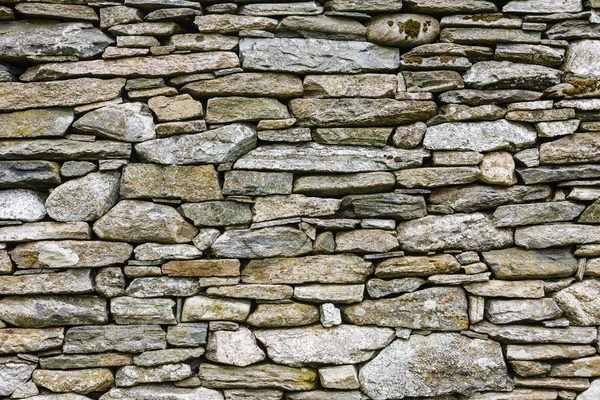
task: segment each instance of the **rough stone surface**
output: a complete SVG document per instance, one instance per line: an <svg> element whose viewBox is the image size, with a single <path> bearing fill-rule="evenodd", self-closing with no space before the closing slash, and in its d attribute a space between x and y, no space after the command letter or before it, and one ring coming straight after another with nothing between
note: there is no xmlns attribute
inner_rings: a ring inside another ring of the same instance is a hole
<svg viewBox="0 0 600 400"><path fill-rule="evenodd" d="M50 108L46 109L30 110L4 114L0 114L0 138L25 138L48 137L58 137L63 136L72 123L74 118L73 113L70 109L64 108Z"/></svg>
<svg viewBox="0 0 600 400"><path fill-rule="evenodd" d="M87 134L97 135L104 138L119 140L129 142L140 142L155 138L156 134L154 121L146 104L142 103L126 103L122 104L111 105L89 112L77 120L73 127L76 131Z"/></svg>
<svg viewBox="0 0 600 400"><path fill-rule="evenodd" d="M259 348L252 332L248 329L244 327L240 327L237 331L216 331L211 334L207 345L206 358L211 361L229 365L233 365L243 367L262 361L265 357L265 353Z"/></svg>
<svg viewBox="0 0 600 400"><path fill-rule="evenodd" d="M274 227L255 230L237 230L229 231L220 236L213 244L210 248L220 257L245 258L288 257L298 256L306 254L310 252L312 248L311 241L305 233L296 229L285 227Z"/></svg>

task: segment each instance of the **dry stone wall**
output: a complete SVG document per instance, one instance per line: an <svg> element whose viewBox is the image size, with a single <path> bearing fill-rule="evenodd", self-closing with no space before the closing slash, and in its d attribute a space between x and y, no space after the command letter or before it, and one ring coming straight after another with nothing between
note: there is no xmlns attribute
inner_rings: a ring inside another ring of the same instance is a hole
<svg viewBox="0 0 600 400"><path fill-rule="evenodd" d="M0 399L63 400L383 400L412 399L461 400L600 400L600 356L597 351L600 309L600 0L348 0L277 2L200 0L0 0Z"/></svg>

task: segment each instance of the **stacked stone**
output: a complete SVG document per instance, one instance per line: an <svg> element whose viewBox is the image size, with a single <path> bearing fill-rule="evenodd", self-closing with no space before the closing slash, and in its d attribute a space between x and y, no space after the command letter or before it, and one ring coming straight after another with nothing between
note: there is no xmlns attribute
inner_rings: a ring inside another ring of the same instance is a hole
<svg viewBox="0 0 600 400"><path fill-rule="evenodd" d="M346 0L314 1L68 0L41 2L0 0L0 398L43 400L389 400L393 399L482 400L595 400L600 399L600 356L597 349L600 318L600 25L599 0Z"/></svg>

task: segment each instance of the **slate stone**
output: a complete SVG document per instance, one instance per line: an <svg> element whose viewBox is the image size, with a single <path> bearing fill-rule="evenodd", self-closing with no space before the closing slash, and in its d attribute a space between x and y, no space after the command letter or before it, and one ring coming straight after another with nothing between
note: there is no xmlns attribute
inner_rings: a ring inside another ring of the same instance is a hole
<svg viewBox="0 0 600 400"><path fill-rule="evenodd" d="M248 318L248 324L255 327L264 328L269 328L292 327L312 324L319 321L319 309L312 305L297 303L285 303L281 304L259 304L255 310Z"/></svg>
<svg viewBox="0 0 600 400"><path fill-rule="evenodd" d="M342 311L344 320L357 325L373 325L437 331L459 331L468 328L467 303L465 292L460 288L436 287L405 294L391 299L375 300L366 300L358 304L345 307ZM427 303L427 307L423 307L423 303Z"/></svg>
<svg viewBox="0 0 600 400"><path fill-rule="evenodd" d="M148 107L143 103L122 103L124 104L109 105L87 113L76 121L73 127L76 131L87 134L93 134L105 138L129 142L140 142L156 138L154 121Z"/></svg>
<svg viewBox="0 0 600 400"><path fill-rule="evenodd" d="M562 72L558 70L538 65L522 64L517 64L510 62L485 61L475 64L463 77L465 84L469 87L477 89L512 89L535 90L542 90L561 82Z"/></svg>
<svg viewBox="0 0 600 400"><path fill-rule="evenodd" d="M519 63L529 63L552 67L559 67L564 61L565 57L565 53L564 49L560 49L553 47L541 45L527 44L498 44L495 59L499 61L507 61Z"/></svg>
<svg viewBox="0 0 600 400"><path fill-rule="evenodd" d="M402 170L395 173L397 185L410 188L429 188L450 185L456 185L472 183L476 181L480 176L480 169L477 167L447 167L445 168L436 167L432 168L423 168Z"/></svg>
<svg viewBox="0 0 600 400"><path fill-rule="evenodd" d="M291 74L269 73L254 73L250 72L227 75L213 79L193 82L186 85L181 89L182 92L191 94L193 97L208 98L215 96L231 96L262 97L288 98L302 96L303 88L301 79Z"/></svg>
<svg viewBox="0 0 600 400"><path fill-rule="evenodd" d="M223 186L223 195L249 195L253 196L274 195L278 194L282 195L287 194L291 194L292 188L293 174L284 172L278 173L251 171L227 171L225 175Z"/></svg>
<svg viewBox="0 0 600 400"><path fill-rule="evenodd" d="M508 345L506 348L507 352L506 356L508 360L526 360L530 361L545 360L570 359L579 358L596 354L591 346L581 345L572 345L550 344L548 345Z"/></svg>
<svg viewBox="0 0 600 400"><path fill-rule="evenodd" d="M32 379L36 385L49 389L54 392L66 392L87 394L87 393L107 390L114 385L114 376L110 369L103 368L98 368L94 369L83 369L70 371L48 370L37 369L33 374Z"/></svg>
<svg viewBox="0 0 600 400"><path fill-rule="evenodd" d="M600 291L600 282L594 279L575 283L568 287L557 292L553 297L564 311L565 315L573 325L582 326L589 326L596 325L600 317L597 304L598 300L597 295Z"/></svg>
<svg viewBox="0 0 600 400"><path fill-rule="evenodd" d="M362 128L316 128L312 139L318 143L325 144L355 145L360 146L370 146L381 147L385 146L392 132L392 128L371 128L366 127Z"/></svg>
<svg viewBox="0 0 600 400"><path fill-rule="evenodd" d="M197 358L204 354L204 348L184 348L180 349L171 349L147 351L133 357L133 363L138 366L147 367L158 366L166 364L174 364L179 363Z"/></svg>
<svg viewBox="0 0 600 400"><path fill-rule="evenodd" d="M170 262L162 265L162 272L169 275L181 277L181 276L204 277L230 277L239 275L240 264L239 260L231 259L216 259L212 260L200 260L186 261ZM179 280L174 280L175 282Z"/></svg>
<svg viewBox="0 0 600 400"><path fill-rule="evenodd" d="M83 353L99 353L111 351L128 352L137 353L152 350L158 350L166 348L165 332L161 329L159 325L105 325L103 326L83 326L70 328L67 332L63 349L64 354Z"/></svg>
<svg viewBox="0 0 600 400"><path fill-rule="evenodd" d="M220 163L233 162L256 147L256 129L248 124L232 124L199 133L173 136L168 138L151 140L135 145L135 152L145 161L159 164L180 165L202 163Z"/></svg>
<svg viewBox="0 0 600 400"><path fill-rule="evenodd" d="M596 132L590 132L588 133L578 133L547 143L543 143L540 147L540 164L555 164L592 163L600 161L600 151L597 145L599 134Z"/></svg>
<svg viewBox="0 0 600 400"><path fill-rule="evenodd" d="M207 201L209 202L183 204L179 209L180 213L185 217L193 221L194 225L199 226L219 226L240 225L249 224L252 220L252 213L250 205L231 201Z"/></svg>
<svg viewBox="0 0 600 400"><path fill-rule="evenodd" d="M584 210L584 206L578 203L558 201L560 202L554 202L506 205L498 207L494 213L495 226L514 226L531 225L552 222L556 222L571 221L578 217Z"/></svg>
<svg viewBox="0 0 600 400"><path fill-rule="evenodd" d="M455 257L449 254L440 254L442 255L424 256L409 256L393 258L389 258L378 264L374 274L379 278L400 278L414 276L428 276L438 274L449 274L458 272L461 268L460 264Z"/></svg>
<svg viewBox="0 0 600 400"><path fill-rule="evenodd" d="M3 380L0 384L0 395L5 396L10 396L26 383L30 378L32 373L35 369L36 365L25 360L22 360L16 357L2 357L0 360L0 366L3 371Z"/></svg>
<svg viewBox="0 0 600 400"><path fill-rule="evenodd" d="M476 283L472 283L464 285L465 290L470 293L478 296L512 298L542 298L544 295L544 281L539 280L517 281L495 280L489 280L491 281Z"/></svg>
<svg viewBox="0 0 600 400"><path fill-rule="evenodd" d="M199 323L181 323L168 327L167 340L169 345L177 347L197 347L201 345L206 344L208 328L208 323L201 322Z"/></svg>
<svg viewBox="0 0 600 400"><path fill-rule="evenodd" d="M102 400L143 399L148 399L153 397L159 399L170 398L180 400L187 400L197 398L201 398L204 400L223 400L223 397L219 391L214 390L203 387L193 388L186 388L178 387L168 384L143 384L133 387L119 387L113 388L101 397Z"/></svg>
<svg viewBox="0 0 600 400"><path fill-rule="evenodd" d="M333 74L335 75L307 75L304 79L304 97L331 98L345 98L358 97L365 98L394 97L397 87L397 79L395 75L389 74L371 74L349 75Z"/></svg>
<svg viewBox="0 0 600 400"><path fill-rule="evenodd" d="M45 188L59 184L61 180L59 173L60 169L59 165L55 162L43 161L0 161L0 188L27 188L32 189Z"/></svg>
<svg viewBox="0 0 600 400"><path fill-rule="evenodd" d="M179 259L183 260L196 258L201 256L202 252L197 248L195 246L182 244L178 245L166 245L151 243L145 243L135 248L134 253L137 260L151 261L160 260Z"/></svg>
<svg viewBox="0 0 600 400"><path fill-rule="evenodd" d="M402 0L374 0L367 3L357 0L331 0L329 5L333 11L342 11L353 12L357 11L370 12L385 12L400 11L402 8Z"/></svg>
<svg viewBox="0 0 600 400"><path fill-rule="evenodd" d="M0 293L3 295L20 295L43 294L81 294L94 292L91 270L87 269L77 270L54 273L23 275L0 275Z"/></svg>
<svg viewBox="0 0 600 400"><path fill-rule="evenodd" d="M337 175L324 175L302 176L297 177L294 182L293 192L311 195L336 196L350 194L356 194L378 192L383 192L387 191L393 187L395 183L395 178L390 172L374 172L372 173L364 173Z"/></svg>
<svg viewBox="0 0 600 400"><path fill-rule="evenodd" d="M44 158L50 160L90 160L119 159L128 158L131 153L131 145L126 143L111 141L97 141L91 142L77 141L62 139L51 140L45 139L35 139L33 140L7 140L3 141L3 145L0 149L0 157L5 160L39 159Z"/></svg>
<svg viewBox="0 0 600 400"><path fill-rule="evenodd" d="M592 225L575 224L567 223L539 225L529 227L517 228L515 232L515 244L529 249L542 249L550 247L566 246L573 244L584 244L597 242L600 238L600 227Z"/></svg>
<svg viewBox="0 0 600 400"><path fill-rule="evenodd" d="M468 0L458 3L451 0L443 0L439 1L433 0L405 0L405 5L410 11L428 13L458 13L462 12L467 13L475 13L496 12L497 8L493 2L484 0Z"/></svg>
<svg viewBox="0 0 600 400"><path fill-rule="evenodd" d="M397 228L400 248L407 251L424 252L448 249L456 249L480 251L509 247L514 243L511 229L497 228L493 225L491 218L483 214L476 213L474 214L457 214L445 216L429 216L414 220L400 223Z"/></svg>
<svg viewBox="0 0 600 400"><path fill-rule="evenodd" d="M120 368L117 372L115 378L115 384L121 387L134 386L140 384L158 382L180 381L191 376L192 374L191 367L187 364L180 363L178 364L167 364L156 367L149 367L127 366Z"/></svg>
<svg viewBox="0 0 600 400"><path fill-rule="evenodd" d="M526 250L518 248L511 248L500 250L494 250L482 253L484 260L490 267L497 279L537 279L560 278L571 276L577 271L577 260L572 254L568 248L556 249L532 250Z"/></svg>
<svg viewBox="0 0 600 400"><path fill-rule="evenodd" d="M29 352L38 352L56 349L62 346L64 338L64 328L31 329L11 328L0 329L0 354L26 353Z"/></svg>
<svg viewBox="0 0 600 400"><path fill-rule="evenodd" d="M250 312L250 301L246 300L220 299L215 299L201 295L186 298L183 308L181 320L184 322L210 320L227 320L240 322L244 322Z"/></svg>
<svg viewBox="0 0 600 400"><path fill-rule="evenodd" d="M189 278L177 278L162 276L160 277L142 277L136 278L129 284L125 293L130 296L138 298L146 298L167 296L176 297L184 297L196 295L201 290L197 280Z"/></svg>
<svg viewBox="0 0 600 400"><path fill-rule="evenodd" d="M287 196L277 196L261 197L257 198L253 208L254 216L250 218L255 222L260 222L278 219L282 219L299 216L312 217L333 216L340 207L341 200L316 197L309 197L299 194L292 194Z"/></svg>
<svg viewBox="0 0 600 400"><path fill-rule="evenodd" d="M242 38L239 45L243 69L278 72L282 71L294 73L349 73L391 71L399 67L399 53L398 49L383 47L366 42L350 41L335 41L323 39L273 38L266 39L257 38ZM330 58L331 53L337 55L335 59ZM338 60L344 60L341 64Z"/></svg>
<svg viewBox="0 0 600 400"><path fill-rule="evenodd" d="M516 89L496 90L485 90L466 89L462 90L454 90L443 93L438 97L442 103L450 103L454 104L459 103L474 106L489 104L497 104L519 102L539 100L542 96L543 92Z"/></svg>
<svg viewBox="0 0 600 400"><path fill-rule="evenodd" d="M46 216L45 201L45 195L41 193L30 190L22 189L14 189L10 190L0 190L0 220L12 220L17 221L32 222L40 220Z"/></svg>
<svg viewBox="0 0 600 400"><path fill-rule="evenodd" d="M600 66L592 55L600 49L600 40L581 40L573 42L569 46L569 50L567 54L564 70L568 77L578 79L600 79Z"/></svg>
<svg viewBox="0 0 600 400"><path fill-rule="evenodd" d="M538 0L522 0L516 1L512 0L502 7L502 12L513 13L543 14L579 12L583 10L582 4L580 0L564 0L556 3L550 4L546 2Z"/></svg>
<svg viewBox="0 0 600 400"><path fill-rule="evenodd" d="M276 99L260 97L255 98L235 96L233 97L218 97L209 99L207 105L207 111L206 120L210 123L225 123L243 121L254 121L274 119L285 119L290 117L287 107Z"/></svg>
<svg viewBox="0 0 600 400"><path fill-rule="evenodd" d="M296 229L285 227L274 227L254 230L242 229L244 230L231 230L226 232L222 235L212 244L211 248L218 257L247 258L286 257L292 257L306 254L312 251L312 243L306 234Z"/></svg>
<svg viewBox="0 0 600 400"><path fill-rule="evenodd" d="M260 30L271 31L275 29L277 25L277 20L272 18L224 14L218 15L205 15L196 17L194 21L200 32L227 34L236 33L243 30Z"/></svg>
<svg viewBox="0 0 600 400"><path fill-rule="evenodd" d="M72 123L74 118L72 110L67 108L50 108L46 109L41 109L21 111L10 113L0 114L0 138L26 138L49 137L58 137L63 136Z"/></svg>
<svg viewBox="0 0 600 400"><path fill-rule="evenodd" d="M273 364L260 364L255 366L241 367L216 365L208 363L202 363L199 372L199 376L203 386L211 388L220 388L224 389L235 388L272 388L276 389L298 391L310 390L316 387L317 372L307 368L293 368L285 366Z"/></svg>
<svg viewBox="0 0 600 400"><path fill-rule="evenodd" d="M362 390L372 398L384 400L411 396L424 396L428 397L452 393L470 394L474 391L496 390L501 391L509 391L513 389L513 382L508 376L500 345L492 341L470 338L454 333L434 333L428 336L413 335L407 340L396 340L362 368L359 375ZM436 374L435 385L430 384L431 374Z"/></svg>
<svg viewBox="0 0 600 400"><path fill-rule="evenodd" d="M305 38L343 40L363 40L366 34L366 30L365 26L356 20L348 18L338 17L335 15L294 16L285 17L281 22L281 27L287 31L291 31L296 33Z"/></svg>
<svg viewBox="0 0 600 400"><path fill-rule="evenodd" d="M343 216L350 218L360 217L387 218L393 218L399 220L408 220L418 218L426 215L425 202L423 197L392 193L382 193L384 194L351 195L343 198L340 208Z"/></svg>
<svg viewBox="0 0 600 400"><path fill-rule="evenodd" d="M523 322L534 322L558 318L564 313L554 300L549 298L544 299L526 300L500 300L492 299L487 302L485 311L486 319L495 324L503 324Z"/></svg>
<svg viewBox="0 0 600 400"><path fill-rule="evenodd" d="M120 325L153 324L163 324L165 325L176 324L176 320L173 311L175 305L175 301L171 299L141 299L125 296L111 299L110 308L111 315L116 323Z"/></svg>
<svg viewBox="0 0 600 400"><path fill-rule="evenodd" d="M394 336L394 331L388 328L341 325L327 329L315 324L315 326L295 328L284 330L280 329L262 330L255 331L256 338L266 347L269 357L274 361L281 364L298 367L311 365L330 364L341 365L362 362L372 358L376 350L380 350L389 344Z"/></svg>
<svg viewBox="0 0 600 400"><path fill-rule="evenodd" d="M396 294L408 292L413 292L426 283L426 280L418 278L404 278L400 279L393 279L388 281L379 279L370 279L367 283L366 287L369 294L372 298L376 298L385 297L392 294Z"/></svg>
<svg viewBox="0 0 600 400"><path fill-rule="evenodd" d="M99 54L110 44L115 41L90 23L66 23L51 21L43 21L28 20L24 21L5 21L0 28L0 59L12 61L23 61L29 57L48 56L75 56L83 58L90 58Z"/></svg>
<svg viewBox="0 0 600 400"><path fill-rule="evenodd" d="M536 168L527 168L516 170L523 180L525 184L533 184L549 182L555 182L565 180L584 179L600 177L600 169L597 165L591 164L586 164L582 165L549 166L543 166Z"/></svg>
<svg viewBox="0 0 600 400"><path fill-rule="evenodd" d="M404 48L409 48L424 44L433 42L439 34L440 29L438 20L432 17L418 14L385 14L374 18L369 21L367 25L367 38L369 41L383 45Z"/></svg>
<svg viewBox="0 0 600 400"><path fill-rule="evenodd" d="M166 41L166 46L174 46L178 50L207 51L214 51L218 50L227 51L235 50L240 40L236 37L217 34L206 34L184 33L170 36ZM160 12L175 11L184 12L183 8L179 10L175 9L169 10L164 9L156 11ZM147 15L147 20L153 17L156 18L160 15L152 13ZM199 11L193 10L195 11L187 12L186 14L194 14Z"/></svg>
<svg viewBox="0 0 600 400"><path fill-rule="evenodd" d="M266 356L264 352L257 346L255 337L252 332L247 328L241 327L236 331L216 331L211 333L207 346L205 357L211 361L229 365L233 365L243 367L262 361Z"/></svg>
<svg viewBox="0 0 600 400"><path fill-rule="evenodd" d="M343 304L354 303L362 301L364 293L364 285L360 284L354 284L350 285L346 284L330 284L328 285L312 284L294 286L294 298L297 300L315 303L341 303Z"/></svg>
<svg viewBox="0 0 600 400"><path fill-rule="evenodd" d="M35 222L21 225L0 227L0 241L5 242L23 242L41 240L81 239L91 239L91 231L89 225L84 222L68 222L64 223L56 222Z"/></svg>
<svg viewBox="0 0 600 400"><path fill-rule="evenodd" d="M169 206L134 200L122 200L104 216L94 223L94 231L101 239L118 240L140 243L147 242L170 243L183 243L191 241L198 231L190 224L173 208Z"/></svg>
<svg viewBox="0 0 600 400"><path fill-rule="evenodd" d="M54 296L46 295L33 297L7 296L0 300L0 319L18 327L33 328L40 328L64 325L92 325L108 323L108 314L106 308L107 300L94 296Z"/></svg>

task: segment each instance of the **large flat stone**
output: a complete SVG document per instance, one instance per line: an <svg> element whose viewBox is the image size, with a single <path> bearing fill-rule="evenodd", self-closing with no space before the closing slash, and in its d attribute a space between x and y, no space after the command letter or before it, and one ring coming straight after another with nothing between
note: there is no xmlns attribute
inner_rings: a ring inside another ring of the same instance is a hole
<svg viewBox="0 0 600 400"><path fill-rule="evenodd" d="M60 167L58 163L47 161L0 161L0 188L14 188L45 189L50 186L55 186L61 182L59 171Z"/></svg>
<svg viewBox="0 0 600 400"><path fill-rule="evenodd" d="M132 387L116 387L107 392L100 397L101 400L132 400L136 399L177 400L192 400L196 399L209 400L223 400L222 394L218 391L203 387L191 388L177 387L171 384L165 383L161 384L143 384Z"/></svg>
<svg viewBox="0 0 600 400"><path fill-rule="evenodd" d="M486 319L495 324L522 323L533 323L541 321L554 319L560 317L563 313L561 309L553 299L549 298L531 299L501 300L493 299L486 301L485 312Z"/></svg>
<svg viewBox="0 0 600 400"><path fill-rule="evenodd" d="M577 259L574 257L569 248L565 248L538 250L526 250L518 248L511 248L500 250L494 250L482 253L484 260L490 267L497 279L543 279L568 277L574 274L577 270Z"/></svg>
<svg viewBox="0 0 600 400"><path fill-rule="evenodd" d="M345 254L337 255L322 255L294 258L279 258L264 260L251 260L242 272L242 279L244 283L267 284L297 284L314 282L325 283L363 283L373 271L373 264L355 255Z"/></svg>
<svg viewBox="0 0 600 400"><path fill-rule="evenodd" d="M600 79L600 64L595 56L593 55L600 51L600 40L581 40L570 43L564 68L565 72L569 78L582 79Z"/></svg>
<svg viewBox="0 0 600 400"><path fill-rule="evenodd" d="M371 173L364 173L337 175L323 175L299 176L294 180L293 189L294 193L301 193L311 195L335 196L351 194L372 193L385 192L392 188L395 184L395 178L390 172L375 172Z"/></svg>
<svg viewBox="0 0 600 400"><path fill-rule="evenodd" d="M0 275L0 295L20 295L43 294L74 294L93 293L94 289L91 272L88 268L83 270L75 270L55 273L20 275Z"/></svg>
<svg viewBox="0 0 600 400"><path fill-rule="evenodd" d="M530 126L505 120L496 120L498 121L465 122L445 123L428 127L423 143L426 148L432 150L466 150L484 152L495 150L507 150L514 151L529 147L534 143L537 137L536 131Z"/></svg>
<svg viewBox="0 0 600 400"><path fill-rule="evenodd" d="M566 246L574 244L581 244L594 243L600 241L600 227L593 225L574 224L568 223L562 223L560 224L551 224L517 228L515 232L515 244L529 249L542 249L550 247Z"/></svg>
<svg viewBox="0 0 600 400"><path fill-rule="evenodd" d="M207 103L206 121L209 123L217 123L215 124L245 121L255 121L285 119L291 118L287 106L275 99L266 97L250 97L232 96L230 97L217 97L209 99Z"/></svg>
<svg viewBox="0 0 600 400"><path fill-rule="evenodd" d="M482 322L471 326L471 330L480 333L487 334L493 339L501 343L517 343L540 344L562 343L567 344L590 344L596 340L598 333L596 328L588 327L548 328L535 326L521 325L495 325L488 322Z"/></svg>
<svg viewBox="0 0 600 400"><path fill-rule="evenodd" d="M24 353L46 351L62 347L64 337L64 328L31 329L11 328L0 329L0 354Z"/></svg>
<svg viewBox="0 0 600 400"><path fill-rule="evenodd" d="M109 367L118 367L132 364L133 355L122 353L101 353L99 354L80 354L68 355L62 354L54 356L40 358L40 367L44 369L71 369L86 368Z"/></svg>
<svg viewBox="0 0 600 400"><path fill-rule="evenodd" d="M406 8L411 11L422 13L444 13L448 14L465 12L463 13L478 13L493 12L497 11L497 7L493 2L485 0L465 0L458 3L452 0L405 0L404 3Z"/></svg>
<svg viewBox="0 0 600 400"><path fill-rule="evenodd" d="M398 220L409 220L426 216L426 207L424 198L420 196L415 196L397 193L383 193L379 194L353 195L346 196L342 199L341 208L341 213L344 217L353 218L392 218Z"/></svg>
<svg viewBox="0 0 600 400"><path fill-rule="evenodd" d="M183 322L211 320L218 320L244 322L247 318L250 311L250 301L246 300L211 298L206 296L201 295L187 298L183 306L181 318Z"/></svg>
<svg viewBox="0 0 600 400"><path fill-rule="evenodd" d="M570 180L594 178L600 177L600 166L592 164L585 164L583 165L547 166L544 166L536 168L525 168L517 171L523 180L525 184L533 184L549 182L556 182L564 180Z"/></svg>
<svg viewBox="0 0 600 400"><path fill-rule="evenodd" d="M227 34L236 33L242 30L260 30L271 31L277 27L278 20L271 18L239 15L221 14L223 15L213 14L211 15L197 16L194 21L200 32Z"/></svg>
<svg viewBox="0 0 600 400"><path fill-rule="evenodd" d="M114 385L114 376L110 369L104 368L97 368L93 369L83 369L67 371L38 369L33 373L32 380L37 385L49 389L53 392L61 392L86 394L92 392L98 392L105 391Z"/></svg>
<svg viewBox="0 0 600 400"><path fill-rule="evenodd" d="M65 108L50 108L46 109L38 109L14 112L12 113L0 114L0 138L25 138L48 137L58 137L63 136L73 121L74 117L72 110Z"/></svg>
<svg viewBox="0 0 600 400"><path fill-rule="evenodd" d="M2 357L0 360L0 368L4 371L2 375L3 379L0 383L0 396L9 396L14 393L17 389L25 385L30 378L32 373L35 369L36 365L28 361L20 359L16 357Z"/></svg>
<svg viewBox="0 0 600 400"><path fill-rule="evenodd" d="M151 140L135 145L135 152L145 161L161 164L173 164L177 165L203 163L220 163L233 162L246 153L256 147L257 138L255 128L250 125L237 123L194 134L179 135L162 139Z"/></svg>
<svg viewBox="0 0 600 400"><path fill-rule="evenodd" d="M292 257L306 254L312 251L312 242L305 233L299 230L287 227L275 227L255 230L244 229L242 230L230 230L221 235L212 245L211 248L218 257L233 258L255 258L278 257Z"/></svg>
<svg viewBox="0 0 600 400"><path fill-rule="evenodd" d="M96 141L92 142L76 141L61 139L52 140L48 139L34 139L32 140L4 140L0 149L0 158L6 160L40 159L57 160L91 160L110 159L117 158L121 159L130 157L131 151L131 144L113 141Z"/></svg>
<svg viewBox="0 0 600 400"><path fill-rule="evenodd" d="M520 0L516 1L514 0L509 2L503 6L502 11L508 13L544 14L565 13L576 13L582 11L583 8L581 0L563 0L551 3L549 3L543 0Z"/></svg>
<svg viewBox="0 0 600 400"><path fill-rule="evenodd" d="M585 345L574 345L550 344L546 345L540 344L538 345L508 345L506 348L506 356L508 360L540 361L541 360L574 359L594 355L595 351L593 347Z"/></svg>
<svg viewBox="0 0 600 400"><path fill-rule="evenodd" d="M193 82L186 85L180 90L184 93L188 93L195 97L206 98L217 96L275 97L276 98L283 98L298 97L302 95L304 89L300 78L290 74L266 73L250 73L252 72L227 75L213 79Z"/></svg>
<svg viewBox="0 0 600 400"><path fill-rule="evenodd" d="M241 157L234 165L234 169L250 169L301 172L345 173L395 170L404 168L420 166L429 153L422 149L406 150L389 147L379 148L363 148L355 146L323 145L314 143L296 145L272 145L262 146Z"/></svg>
<svg viewBox="0 0 600 400"><path fill-rule="evenodd" d="M173 310L176 304L174 300L163 298L150 299L146 298L142 299L126 296L111 298L110 309L111 315L116 323L120 325L152 324L175 325L177 322Z"/></svg>
<svg viewBox="0 0 600 400"><path fill-rule="evenodd" d="M110 44L115 41L90 23L64 23L52 21L30 20L16 21L3 22L0 28L0 60L22 61L30 57L59 56L74 56L84 58L90 58L99 54Z"/></svg>
<svg viewBox="0 0 600 400"><path fill-rule="evenodd" d="M450 274L458 272L461 268L460 264L455 257L449 254L440 254L442 255L424 256L407 256L387 259L377 265L375 272L376 277L385 279L392 278L399 278L415 276L427 276L439 274Z"/></svg>
<svg viewBox="0 0 600 400"><path fill-rule="evenodd" d="M317 127L352 126L385 126L409 124L414 122L427 120L435 115L437 108L434 102L428 101L400 101L392 99L294 99L289 102L291 113L298 121L298 126Z"/></svg>
<svg viewBox="0 0 600 400"><path fill-rule="evenodd" d="M257 198L253 209L254 213L253 222L261 222L271 220L302 216L307 217L333 216L340 207L341 200L316 197L309 197L299 194L294 194L286 196L275 196L261 197Z"/></svg>
<svg viewBox="0 0 600 400"><path fill-rule="evenodd" d="M130 163L123 168L120 186L120 194L122 198L167 198L180 199L184 201L197 202L222 199L218 175L214 167L210 165L196 166L165 166L152 164Z"/></svg>
<svg viewBox="0 0 600 400"><path fill-rule="evenodd" d="M531 225L552 222L562 222L571 221L578 217L584 210L584 206L573 202L568 202L558 201L558 202L506 205L498 207L494 213L494 221L497 226L514 226Z"/></svg>
<svg viewBox="0 0 600 400"><path fill-rule="evenodd" d="M353 12L357 11L370 12L385 12L400 11L402 8L402 0L372 0L368 2L364 2L360 0L330 0L329 5L333 11L342 11Z"/></svg>
<svg viewBox="0 0 600 400"><path fill-rule="evenodd" d="M539 65L514 63L507 61L485 61L474 64L468 72L463 77L466 86L477 89L512 89L535 90L544 90L549 87L560 83L563 73L559 70Z"/></svg>
<svg viewBox="0 0 600 400"><path fill-rule="evenodd" d="M414 220L400 223L397 229L400 247L405 250L417 252L424 252L448 249L457 249L479 251L484 251L499 248L510 247L513 243L512 229L494 227L490 217L479 213L474 214L457 214L445 216L429 216Z"/></svg>
<svg viewBox="0 0 600 400"><path fill-rule="evenodd" d="M100 60L42 64L31 68L21 75L20 79L26 82L73 78L82 76L103 77L117 76L124 77L162 77L204 72L221 69L239 67L239 61L236 53L226 52L206 52L202 53L179 54L151 57L135 57L110 60Z"/></svg>
<svg viewBox="0 0 600 400"><path fill-rule="evenodd" d="M11 190L0 190L0 219L3 220L28 222L32 222L40 220L46 216L45 199L45 194L25 189L13 189Z"/></svg>
<svg viewBox="0 0 600 400"><path fill-rule="evenodd" d="M437 331L458 331L468 329L467 300L465 293L461 288L435 287L401 295L392 299L372 300L366 300L360 303L343 308L344 319L354 324L361 325L373 325Z"/></svg>
<svg viewBox="0 0 600 400"><path fill-rule="evenodd" d="M57 222L35 222L21 225L0 227L0 241L5 242L22 242L44 240L77 239L81 239L85 240L91 238L91 231L89 225L84 222L69 222L65 223Z"/></svg>
<svg viewBox="0 0 600 400"><path fill-rule="evenodd" d="M119 78L107 80L88 78L39 83L0 82L0 111L6 111L21 110L30 108L74 106L110 100L118 97L125 84L125 79Z"/></svg>
<svg viewBox="0 0 600 400"><path fill-rule="evenodd" d="M144 351L166 349L166 334L162 328L158 325L105 325L103 326L83 326L70 328L67 332L63 349L64 354L83 353L99 353L113 351L139 353Z"/></svg>
<svg viewBox="0 0 600 400"><path fill-rule="evenodd" d="M316 371L308 368L295 368L272 364L261 364L254 366L241 367L217 365L206 363L202 363L198 374L203 386L210 388L220 388L224 389L233 388L270 388L294 391L301 391L314 389L316 385L317 375Z"/></svg>
<svg viewBox="0 0 600 400"><path fill-rule="evenodd" d="M363 362L372 358L376 351L381 349L390 343L394 336L393 330L387 328L371 327L361 327L349 325L342 325L326 329L317 324L316 326L285 329L259 330L254 332L257 338L266 348L269 357L277 363L298 367L310 365L331 364L342 365Z"/></svg>
<svg viewBox="0 0 600 400"><path fill-rule="evenodd" d="M422 396L429 397L453 393L470 394L476 391L494 390L509 391L513 389L513 383L507 373L507 368L499 344L489 340L473 339L454 333L434 333L428 336L413 335L407 340L396 340L362 368L359 375L361 387L373 400L385 400Z"/></svg>
<svg viewBox="0 0 600 400"><path fill-rule="evenodd" d="M568 287L556 293L554 298L565 312L565 316L571 321L572 325L585 326L592 326L600 323L599 299L600 291L600 281L593 279L575 283Z"/></svg>
<svg viewBox="0 0 600 400"><path fill-rule="evenodd" d="M544 297L544 281L540 280L521 280L517 281L497 280L489 280L491 281L484 282L472 283L464 285L465 290L471 294L478 296L490 297L513 298L540 298Z"/></svg>
<svg viewBox="0 0 600 400"><path fill-rule="evenodd" d="M388 71L392 71L398 68L400 62L398 49L383 47L368 42L346 41L335 41L323 39L273 38L266 39L257 38L242 38L240 42L240 55L243 61L243 69L266 71L277 71L297 73L350 73ZM336 54L335 58L331 58L331 54Z"/></svg>
<svg viewBox="0 0 600 400"><path fill-rule="evenodd" d="M540 146L540 164L562 164L585 163L592 163L600 161L600 147L597 145L600 138L599 132L591 132L587 133L578 133L570 135L552 142L544 143Z"/></svg>

